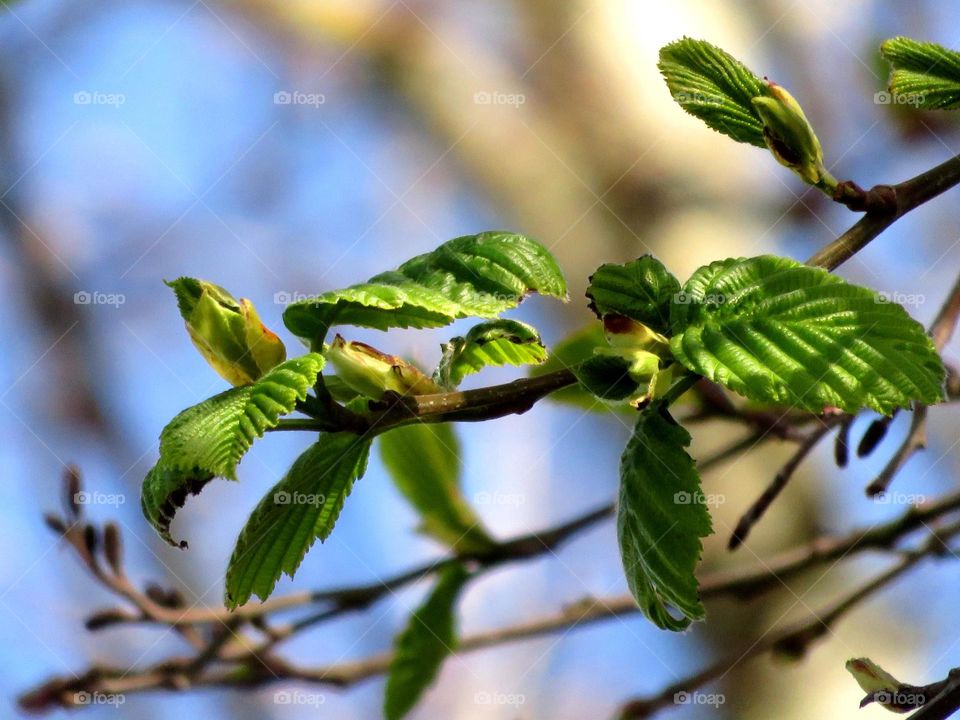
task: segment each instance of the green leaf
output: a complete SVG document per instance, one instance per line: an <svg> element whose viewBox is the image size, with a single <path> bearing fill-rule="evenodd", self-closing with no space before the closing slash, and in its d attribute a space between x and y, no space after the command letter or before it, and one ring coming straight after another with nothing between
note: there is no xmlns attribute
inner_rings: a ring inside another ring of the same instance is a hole
<svg viewBox="0 0 960 720"><path fill-rule="evenodd" d="M447 424L432 424L419 423L394 429L380 436L378 443L382 460L396 486L421 516L422 522L421 530L459 553L480 553L490 550L495 544L462 494L460 488L460 446L452 427Z"/></svg>
<svg viewBox="0 0 960 720"><path fill-rule="evenodd" d="M659 66L673 97L684 110L705 122L709 127L739 141L766 148L763 133L763 123L752 103L753 98L767 95L765 83L741 63L724 51L705 41L684 38L661 48Z"/></svg>
<svg viewBox="0 0 960 720"><path fill-rule="evenodd" d="M639 383L631 374L631 360L624 356L604 353L595 355L589 358L575 369L575 374L582 388L591 394L601 399L614 401L625 400L638 391Z"/></svg>
<svg viewBox="0 0 960 720"><path fill-rule="evenodd" d="M704 614L694 573L702 552L701 539L712 532L711 522L701 490L700 480L694 462L684 449L690 444L690 435L668 413L660 401L642 413L621 458L621 478L618 506L617 529L622 561L629 587L640 608L649 619L663 629L682 630L693 620L703 619ZM675 618L667 609L671 605L683 615Z"/></svg>
<svg viewBox="0 0 960 720"><path fill-rule="evenodd" d="M593 322L569 335L550 349L546 362L530 369L530 376L535 377L563 369L572 369L593 356L595 349L609 347L602 325L598 322ZM597 401L595 397L578 385L571 386L550 394L548 400L572 405L586 410L609 411L610 407Z"/></svg>
<svg viewBox="0 0 960 720"><path fill-rule="evenodd" d="M168 543L177 545L168 531L176 510L183 505L188 494L197 494L208 481L217 476L235 480L236 467L254 440L262 436L266 430L276 426L280 417L293 411L298 400L303 401L324 364L323 356L311 353L279 364L255 383L230 389L181 412L165 427L160 436L160 458L143 482L141 502L145 517Z"/></svg>
<svg viewBox="0 0 960 720"><path fill-rule="evenodd" d="M240 534L227 570L225 604L231 610L247 602L253 593L265 600L272 593L282 573L293 576L308 550L317 538L323 541L329 536L355 481L364 474L371 443L370 439L346 432L323 435L296 460L282 480L267 493L254 510Z"/></svg>
<svg viewBox="0 0 960 720"><path fill-rule="evenodd" d="M586 293L591 302L590 306L600 319L609 314L622 315L642 323L658 333L668 333L670 309L674 297L680 290L680 283L659 261L650 255L644 255L636 260L623 264L603 264L590 278L590 284Z"/></svg>
<svg viewBox="0 0 960 720"><path fill-rule="evenodd" d="M889 85L892 96L887 98L888 102L913 105L920 108L953 110L960 107L960 53L934 43L918 41L903 37L885 40L881 47L881 52L894 68Z"/></svg>
<svg viewBox="0 0 960 720"><path fill-rule="evenodd" d="M289 330L297 336L314 341L333 324L350 324L384 330L393 327L442 327L459 318L471 316L491 318L517 305L532 291L566 299L566 283L554 258L542 245L522 235L499 231L491 231L448 241L432 252L411 259L396 270L375 276L365 283L321 294L315 298L290 305L284 313L284 321Z"/></svg>
<svg viewBox="0 0 960 720"><path fill-rule="evenodd" d="M687 282L672 311L673 336L670 345L675 358L687 368L758 402L787 404L818 413L831 406L853 413L867 406L885 415L916 400L929 405L941 401L945 369L925 329L902 308L869 289L853 285L821 269L807 266L786 258L762 256L719 261L699 269Z"/></svg>
<svg viewBox="0 0 960 720"><path fill-rule="evenodd" d="M443 348L443 355L434 375L434 381L449 390L457 387L466 375L478 372L487 366L538 364L546 361L547 353L539 334L533 326L511 319L499 319L478 324L469 330L465 336L452 338Z"/></svg>
<svg viewBox="0 0 960 720"><path fill-rule="evenodd" d="M455 604L469 574L461 564L453 564L443 571L431 595L413 614L407 626L396 638L394 655L389 668L385 693L384 712L387 720L398 720L403 717L415 706L422 694L437 676L444 660L453 652L457 644Z"/></svg>

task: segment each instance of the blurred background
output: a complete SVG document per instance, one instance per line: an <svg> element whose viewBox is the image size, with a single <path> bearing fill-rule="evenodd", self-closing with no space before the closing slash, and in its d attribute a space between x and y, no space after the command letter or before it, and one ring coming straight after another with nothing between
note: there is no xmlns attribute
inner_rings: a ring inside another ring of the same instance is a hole
<svg viewBox="0 0 960 720"><path fill-rule="evenodd" d="M851 225L854 215L809 190L765 153L711 132L676 106L655 68L659 47L684 35L708 39L792 91L817 129L834 176L867 185L904 179L960 152L960 118L874 102L887 77L877 49L882 39L901 34L956 47L960 5L947 2L732 1L526 0L284 0L91 3L24 0L0 8L0 399L0 668L1 715L15 715L15 695L51 675L79 672L92 660L141 665L183 650L182 639L155 627L84 632L82 621L93 610L114 604L42 525L41 512L58 507L63 465L79 464L88 490L115 496L115 502L86 508L93 518L120 521L135 581L154 578L179 588L190 602L217 606L236 533L259 498L282 474L305 440L283 432L258 443L242 464L239 483L213 482L179 514L175 533L192 541L186 553L166 546L140 517L138 485L156 458L158 431L177 411L225 388L191 346L164 280L187 274L209 279L254 302L264 320L296 350L280 319L286 297L355 283L456 236L501 227L537 237L557 255L572 287L570 305L534 298L510 314L538 326L549 346L591 319L583 297L587 276L600 264L654 252L682 279L702 263L723 257L771 252L803 259ZM837 568L823 568L756 603L709 602L708 622L683 635L668 635L636 615L452 659L412 717L553 718L606 717L626 698L658 690L787 620L801 617L884 564L884 559L865 557ZM960 630L956 626L957 566L926 565L862 606L799 664L762 657L741 663L708 690L726 695L724 706L670 709L676 718L885 717L882 708L855 709L863 694L842 668L847 657L868 655L908 682L929 682L960 663ZM543 403L528 414L459 429L464 446L465 493L507 500L477 506L485 522L502 537L542 528L610 501L629 425L616 416ZM866 500L862 489L888 458L910 419L902 416L874 457L838 471L825 442L737 555L724 551L729 529L791 451L776 441L711 471L704 489L727 499L713 509L717 534L706 543L705 568L743 566L804 539L898 516L905 507ZM370 581L443 552L414 531L416 520L374 458L328 542L309 553L295 581L282 580L278 592ZM581 598L625 591L612 522L605 522L551 557L485 575L463 598L460 627L468 633L526 619ZM906 297L916 319L930 321L960 267L957 195L952 193L907 217L840 269L845 278ZM276 706L273 687L246 694L221 691L130 696L118 712L126 718L370 718L380 713L382 679L342 691L323 689L322 707ZM286 654L308 664L357 659L386 648L427 589L422 583L363 612L315 629L286 646ZM900 492L932 496L954 485L958 463L955 409L932 410L929 446L895 482ZM437 331L349 334L432 366L457 326ZM694 453L704 455L740 430L710 425L696 431ZM523 371L497 368L470 379L472 385L510 380ZM479 693L512 694L523 704L477 704ZM82 710L86 718L118 717L115 707Z"/></svg>

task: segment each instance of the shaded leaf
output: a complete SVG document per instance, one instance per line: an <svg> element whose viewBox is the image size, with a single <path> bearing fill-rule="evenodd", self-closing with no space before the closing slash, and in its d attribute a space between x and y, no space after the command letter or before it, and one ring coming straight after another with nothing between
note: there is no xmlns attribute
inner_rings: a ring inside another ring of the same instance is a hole
<svg viewBox="0 0 960 720"><path fill-rule="evenodd" d="M690 434L675 422L662 403L656 403L642 413L621 458L617 529L622 561L629 587L640 608L649 619L663 629L682 630L693 620L703 619L704 613L694 572L702 554L701 539L712 532L710 516L704 503L699 475L692 459L684 449L690 444ZM677 619L668 611L668 607L676 608L683 616Z"/></svg>
<svg viewBox="0 0 960 720"><path fill-rule="evenodd" d="M593 356L595 349L609 347L603 328L599 322L593 322L569 335L550 349L546 361L530 370L530 376L535 377L563 369L572 369ZM609 406L597 402L596 398L579 385L573 385L548 395L549 401L571 404L584 409L603 411L609 411Z"/></svg>
<svg viewBox="0 0 960 720"><path fill-rule="evenodd" d="M633 261L623 264L603 264L590 278L590 284L586 293L591 302L590 306L600 319L610 314L621 315L637 321L659 333L666 333L669 329L670 304L680 289L680 283L659 261L648 254Z"/></svg>
<svg viewBox="0 0 960 720"><path fill-rule="evenodd" d="M272 593L282 573L292 577L315 539L325 540L330 534L354 483L365 471L371 440L351 433L342 432L324 435L295 461L283 479L266 494L254 510L240 534L227 570L225 604L230 610L247 602L253 593L265 600Z"/></svg>
<svg viewBox="0 0 960 720"><path fill-rule="evenodd" d="M384 706L384 714L388 720L398 720L403 717L415 706L422 694L435 679L444 661L455 649L457 644L455 606L458 596L470 574L461 564L455 564L445 569L441 574L437 584L430 596L413 614L407 626L398 636L395 642L395 653L388 672Z"/></svg>
<svg viewBox="0 0 960 720"><path fill-rule="evenodd" d="M460 445L451 425L419 423L394 429L379 437L378 444L382 459L396 486L421 516L423 531L459 553L479 553L490 549L495 544L462 494L460 487Z"/></svg>

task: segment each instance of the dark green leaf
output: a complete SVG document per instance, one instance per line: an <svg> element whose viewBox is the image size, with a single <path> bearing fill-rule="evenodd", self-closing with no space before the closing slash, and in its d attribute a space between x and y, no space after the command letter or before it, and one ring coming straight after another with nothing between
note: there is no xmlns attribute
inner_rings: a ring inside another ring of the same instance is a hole
<svg viewBox="0 0 960 720"><path fill-rule="evenodd" d="M674 297L680 291L680 283L654 256L646 255L625 264L604 264L590 277L590 285L586 293L591 302L590 306L600 319L609 314L622 315L642 323L658 333L666 333L669 329L670 306Z"/></svg>
<svg viewBox="0 0 960 720"><path fill-rule="evenodd" d="M239 537L227 571L225 604L230 610L244 604L254 594L265 600L273 591L282 572L292 577L315 539L325 540L330 534L354 483L365 471L371 440L349 433L324 434L295 461L286 475L262 499L249 518Z"/></svg>
<svg viewBox="0 0 960 720"><path fill-rule="evenodd" d="M642 413L622 456L617 526L622 561L629 587L643 613L662 629L682 630L693 620L701 619L704 614L694 573L702 552L701 539L712 532L710 517L704 502L700 481L694 462L684 449L691 443L689 433L675 422L661 403L656 403ZM683 614L678 620L668 610L669 605Z"/></svg>
<svg viewBox="0 0 960 720"><path fill-rule="evenodd" d="M462 565L456 563L443 571L434 590L424 604L413 614L408 625L398 636L395 643L395 653L390 665L385 693L384 712L387 720L398 720L406 715L416 704L424 691L434 681L445 659L455 650L457 643L455 608L457 599L469 575Z"/></svg>
<svg viewBox="0 0 960 720"><path fill-rule="evenodd" d="M601 399L617 401L627 399L639 390L639 383L630 375L631 363L627 358L618 355L598 354L589 358L576 368L575 373L582 389Z"/></svg>

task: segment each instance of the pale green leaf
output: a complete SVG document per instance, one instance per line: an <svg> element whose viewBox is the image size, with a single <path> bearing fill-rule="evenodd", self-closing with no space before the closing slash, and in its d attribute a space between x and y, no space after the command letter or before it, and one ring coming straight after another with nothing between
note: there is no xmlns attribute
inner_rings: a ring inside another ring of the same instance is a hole
<svg viewBox="0 0 960 720"><path fill-rule="evenodd" d="M227 570L225 604L230 610L247 602L253 593L265 600L272 593L282 573L292 577L315 539L325 540L330 534L354 483L365 471L371 440L346 432L323 435L296 460L282 480L267 493L254 510L240 534Z"/></svg>
<svg viewBox="0 0 960 720"><path fill-rule="evenodd" d="M144 479L141 502L144 515L167 542L176 544L169 532L170 524L177 509L183 505L188 494L197 494L209 480L217 476L235 480L236 467L255 439L262 437L265 431L276 426L280 417L293 411L298 400L303 401L324 364L323 356L311 353L279 364L254 383L230 389L181 412L162 430L158 463Z"/></svg>
<svg viewBox="0 0 960 720"><path fill-rule="evenodd" d="M886 101L927 109L941 109L952 110L960 108L960 52L929 42L922 42L903 37L885 40L881 47L881 53L894 66L889 85L891 95Z"/></svg>
<svg viewBox="0 0 960 720"><path fill-rule="evenodd" d="M767 94L764 82L741 63L726 52L705 41L684 38L662 48L658 65L674 98L686 112L700 119L710 127L738 141L766 148L763 136L763 124L752 103L753 98Z"/></svg>
<svg viewBox="0 0 960 720"><path fill-rule="evenodd" d="M698 584L694 574L702 552L702 539L712 532L710 516L704 503L700 481L694 462L685 449L690 443L690 434L674 421L661 402L653 405L641 414L621 459L621 477L618 506L617 529L622 561L629 587L640 608L649 619L663 629L682 630L693 620L703 619L704 609L699 598ZM674 607L682 616L676 618L668 611Z"/></svg>
<svg viewBox="0 0 960 720"><path fill-rule="evenodd" d="M356 325L384 330L393 327L442 327L463 316L492 317L515 306L532 292L564 298L567 292L565 280L554 258L542 245L522 235L499 231L490 231L448 241L435 250L411 259L396 270L375 276L365 283L321 294L315 298L290 305L284 313L284 321L289 330L300 337L315 341L329 327L336 324Z"/></svg>
<svg viewBox="0 0 960 720"><path fill-rule="evenodd" d="M622 315L642 323L658 333L666 333L669 329L670 306L680 288L679 281L657 260L648 254L633 261L623 264L603 264L590 278L590 284L586 294L591 301L590 306L600 319L609 314Z"/></svg>
<svg viewBox="0 0 960 720"><path fill-rule="evenodd" d="M443 387L450 389L457 387L466 375L475 373L488 366L539 364L546 360L547 352L536 329L529 325L512 319L498 319L479 324L470 329L465 336L452 338L444 347L442 358L434 375L434 380Z"/></svg>
<svg viewBox="0 0 960 720"><path fill-rule="evenodd" d="M398 720L406 715L416 704L423 693L432 683L438 674L444 661L455 649L458 643L455 612L456 601L469 575L461 564L455 564L446 568L441 574L437 584L427 600L413 614L407 626L396 638L393 658L389 666L384 705L384 714L387 720Z"/></svg>
<svg viewBox="0 0 960 720"><path fill-rule="evenodd" d="M394 429L380 436L378 442L381 457L396 486L420 515L422 523L421 530L460 554L481 553L492 548L495 543L461 493L460 484L461 467L459 443L451 425L418 423Z"/></svg>
<svg viewBox="0 0 960 720"><path fill-rule="evenodd" d="M819 413L832 406L853 413L866 406L884 414L915 401L930 405L943 399L944 366L923 327L911 318L903 308L870 289L846 283L842 278L784 257L762 256L719 261L699 269L686 283L678 302L672 308L673 335L670 346L675 358L687 368L758 402L786 404Z"/></svg>

